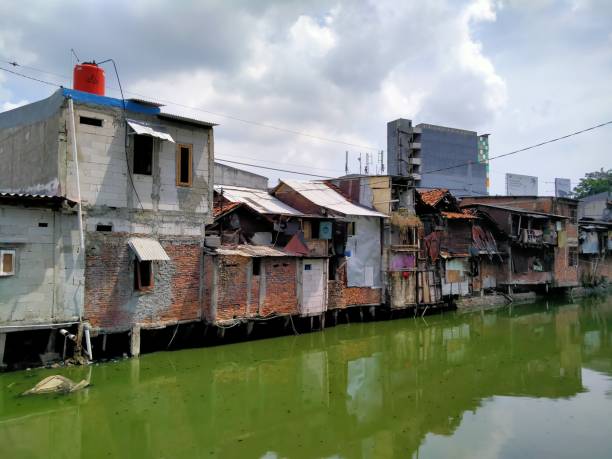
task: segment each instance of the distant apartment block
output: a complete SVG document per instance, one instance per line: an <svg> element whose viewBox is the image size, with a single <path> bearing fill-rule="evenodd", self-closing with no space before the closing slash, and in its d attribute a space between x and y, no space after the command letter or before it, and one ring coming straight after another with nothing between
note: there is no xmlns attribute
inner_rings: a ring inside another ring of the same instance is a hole
<svg viewBox="0 0 612 459"><path fill-rule="evenodd" d="M447 188L456 196L476 196L488 194L488 135L479 135L473 131L421 123L414 127L409 119L398 119L387 124L387 152L388 170L391 175L405 176L413 179L415 187L430 188Z"/></svg>

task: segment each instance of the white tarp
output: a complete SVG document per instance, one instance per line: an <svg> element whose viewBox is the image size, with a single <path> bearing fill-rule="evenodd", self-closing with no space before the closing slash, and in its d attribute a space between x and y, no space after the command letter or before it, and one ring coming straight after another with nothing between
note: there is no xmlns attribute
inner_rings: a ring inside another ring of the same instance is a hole
<svg viewBox="0 0 612 459"><path fill-rule="evenodd" d="M144 122L128 119L127 122L131 129L137 134L142 135L146 135L158 138L170 142L175 143L174 139L165 130L162 126L157 126L148 124Z"/></svg>
<svg viewBox="0 0 612 459"><path fill-rule="evenodd" d="M135 253L139 261L170 261L169 257L159 242L153 239L145 238L131 238L127 241L129 245Z"/></svg>
<svg viewBox="0 0 612 459"><path fill-rule="evenodd" d="M382 262L381 249L381 233L380 226L381 222L380 218L374 217L351 217L350 221L354 221L356 235L347 237L346 251L351 253L347 258L347 283L348 287L370 287L379 288L382 286L381 271Z"/></svg>

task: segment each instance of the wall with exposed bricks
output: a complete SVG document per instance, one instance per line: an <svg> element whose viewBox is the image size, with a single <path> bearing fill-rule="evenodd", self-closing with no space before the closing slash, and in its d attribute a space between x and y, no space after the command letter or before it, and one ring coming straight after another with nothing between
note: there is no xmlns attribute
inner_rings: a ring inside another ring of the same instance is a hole
<svg viewBox="0 0 612 459"><path fill-rule="evenodd" d="M279 315L298 314L297 276L296 257L272 257L260 259L260 275L252 275L252 259L248 257L228 255L207 255L205 263L204 289L206 298L205 302L206 316L210 322L221 322L275 314ZM217 268L216 286L214 286L214 276L212 272ZM216 313L212 309L216 291Z"/></svg>
<svg viewBox="0 0 612 459"><path fill-rule="evenodd" d="M336 280L328 280L328 310L335 309L343 309L351 306L370 305L377 305L381 304L382 298L382 288L356 287L347 287L346 269L346 265L344 265L336 271L337 276Z"/></svg>
<svg viewBox="0 0 612 459"><path fill-rule="evenodd" d="M200 267L202 249L198 238L160 238L159 241L170 258L170 261L153 261L154 285L151 290L143 292L134 289L134 265L135 255L128 245L128 238L134 235L123 233L111 233L89 232L86 236L86 276L84 318L90 322L94 328L106 332L127 330L137 324L143 327L163 326L182 321L198 320L201 316L199 295Z"/></svg>

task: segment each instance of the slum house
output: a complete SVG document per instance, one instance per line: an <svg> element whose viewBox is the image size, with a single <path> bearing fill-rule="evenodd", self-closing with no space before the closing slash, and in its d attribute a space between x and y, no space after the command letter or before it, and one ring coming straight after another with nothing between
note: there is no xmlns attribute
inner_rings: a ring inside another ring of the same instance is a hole
<svg viewBox="0 0 612 459"><path fill-rule="evenodd" d="M306 214L323 216L324 221L304 221L303 235L307 241L315 237L327 243L326 248L330 256L328 277L329 295L327 306L329 310L338 310L356 306L379 306L382 301L382 249L383 221L387 216L380 212L352 203L333 185L320 182L304 182L293 180L281 180L271 193L279 199ZM313 265L311 269L328 269L323 266L319 267Z"/></svg>
<svg viewBox="0 0 612 459"><path fill-rule="evenodd" d="M579 221L579 278L583 286L595 286L600 284L609 282L612 275L612 260L610 255L612 252L612 221L607 221L584 218Z"/></svg>
<svg viewBox="0 0 612 459"><path fill-rule="evenodd" d="M122 100L81 91L61 88L47 99L0 114L0 182L7 192L35 193L76 200L85 241L85 289L83 318L95 334L103 334L102 347L107 347L106 334L131 331L133 355L139 354L140 328L160 328L168 325L200 320L202 315L200 281L205 223L212 223L213 167L213 124L167 111L161 105L141 100Z"/></svg>
<svg viewBox="0 0 612 459"><path fill-rule="evenodd" d="M569 218L559 215L531 211L503 205L485 204L470 204L465 207L482 218L494 222L499 232L498 243L506 255L505 262L501 264L495 264L483 269L487 269L495 275L498 288L507 288L510 294L515 290L532 291L541 286L546 288L559 286L555 277L555 268L558 264L556 259L559 240L559 233L563 231L565 221ZM577 269L577 256L575 260L564 260L570 269Z"/></svg>
<svg viewBox="0 0 612 459"><path fill-rule="evenodd" d="M18 193L0 193L0 370L13 363L26 362L36 364L57 358L62 348L62 339L56 342L57 330L66 329L75 333L83 312L84 280L84 263L83 252L80 246L77 215L74 202L60 196L49 196Z"/></svg>
<svg viewBox="0 0 612 459"><path fill-rule="evenodd" d="M353 174L331 180L350 200L390 216L384 223L383 254L382 259L383 297L391 309L400 309L419 305L428 306L440 303L441 299L440 285L436 270L432 268L424 257L421 249L423 236L423 225L414 210L415 192L411 178L403 176L380 175L374 176Z"/></svg>
<svg viewBox="0 0 612 459"><path fill-rule="evenodd" d="M417 196L416 211L424 226L424 247L428 260L437 266L439 271L441 292L443 296L467 296L472 294L475 286L473 281L478 270L480 252L474 247L474 235L483 235L478 240L492 241L490 233L477 224L477 217L461 209L455 197L446 189L432 189L430 190L418 190ZM478 291L481 285L477 284Z"/></svg>
<svg viewBox="0 0 612 459"><path fill-rule="evenodd" d="M564 198L529 196L483 196L479 197L464 197L461 202L461 207L468 207L472 204L486 204L490 206L510 207L508 213L513 214L512 229L516 230L511 236L538 246L543 244L552 249L552 283L543 281L544 285L568 288L578 286L579 282L577 266L578 260L578 201L570 198ZM532 217L527 219L521 218L521 212L512 212L512 210L522 210L531 211ZM516 261L524 271L525 265L524 261ZM514 252L517 258L520 250ZM505 229L510 229L506 221ZM539 219L533 216L542 214ZM536 256L527 254L527 258ZM541 269L536 264L535 269ZM526 257L518 257L522 260ZM531 229L528 224L532 225Z"/></svg>
<svg viewBox="0 0 612 459"><path fill-rule="evenodd" d="M277 316L289 317L295 315L308 316L321 315L326 309L327 253L326 240L319 240L318 235L304 238L303 228L322 221L321 216L304 214L279 200L264 190L241 187L216 185L215 190L215 222L207 227L207 250L205 256L205 306L208 323L225 326L242 321L247 321L264 320ZM321 264L324 269L311 269ZM218 238L211 244L211 238Z"/></svg>

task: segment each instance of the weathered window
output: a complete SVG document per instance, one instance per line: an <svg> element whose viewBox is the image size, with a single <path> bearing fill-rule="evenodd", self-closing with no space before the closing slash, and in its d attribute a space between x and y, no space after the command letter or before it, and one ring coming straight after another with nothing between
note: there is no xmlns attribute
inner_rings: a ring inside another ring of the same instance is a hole
<svg viewBox="0 0 612 459"><path fill-rule="evenodd" d="M15 274L15 258L16 250L0 250L0 276L9 276Z"/></svg>
<svg viewBox="0 0 612 459"><path fill-rule="evenodd" d="M96 231L99 232L112 232L112 225L98 224L96 226Z"/></svg>
<svg viewBox="0 0 612 459"><path fill-rule="evenodd" d="M578 264L578 252L577 247L569 247L568 250L568 266L571 267L576 267Z"/></svg>
<svg viewBox="0 0 612 459"><path fill-rule="evenodd" d="M192 186L192 145L186 144L177 144L176 165L176 182L177 186Z"/></svg>
<svg viewBox="0 0 612 459"><path fill-rule="evenodd" d="M347 225L347 236L354 236L356 233L356 223L354 222L348 222Z"/></svg>
<svg viewBox="0 0 612 459"><path fill-rule="evenodd" d="M39 222L38 225L38 227L44 228L48 227L48 223L46 222Z"/></svg>
<svg viewBox="0 0 612 459"><path fill-rule="evenodd" d="M577 208L575 207L570 207L569 212L570 215L569 215L571 223L576 224L577 224Z"/></svg>
<svg viewBox="0 0 612 459"><path fill-rule="evenodd" d="M153 272L152 265L152 261L141 261L135 260L134 263L135 270L134 277L135 284L134 285L135 290L148 290L152 288L154 284Z"/></svg>
<svg viewBox="0 0 612 459"><path fill-rule="evenodd" d="M103 120L101 119L90 117L84 116L80 116L80 124L89 125L98 127L102 127L103 125Z"/></svg>
<svg viewBox="0 0 612 459"><path fill-rule="evenodd" d="M259 258L252 258L252 275L254 276L258 276L260 275L261 263L261 259Z"/></svg>
<svg viewBox="0 0 612 459"><path fill-rule="evenodd" d="M151 136L139 135L133 135L134 145L134 149L133 174L152 175L153 142L153 138Z"/></svg>

